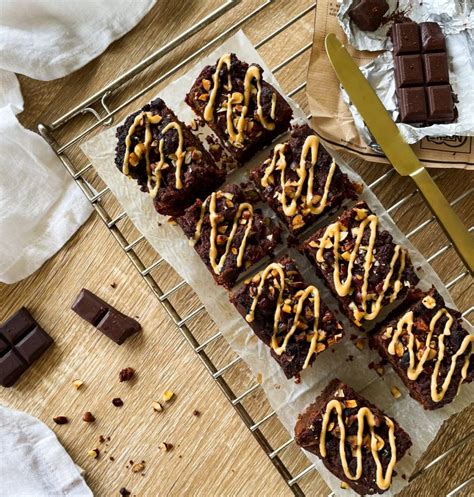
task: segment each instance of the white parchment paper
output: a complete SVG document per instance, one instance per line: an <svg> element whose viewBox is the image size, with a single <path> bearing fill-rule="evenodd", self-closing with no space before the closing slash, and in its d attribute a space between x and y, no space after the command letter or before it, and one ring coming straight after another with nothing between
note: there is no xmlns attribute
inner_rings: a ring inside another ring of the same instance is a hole
<svg viewBox="0 0 474 497"><path fill-rule="evenodd" d="M400 133L408 143L416 143L425 137L462 136L474 136L474 50L474 3L470 0L425 0L421 2L388 0L389 10L386 15L392 14L395 10L405 13L412 20L419 23L428 21L437 22L442 28L446 38L450 83L458 99L456 106L459 114L455 122L447 124L436 124L429 126L415 126L403 123L397 123ZM382 54L369 63L360 68L381 100L395 122L399 116L398 104L396 93L392 45L388 32L393 25L392 21L384 24L372 33L362 31L351 21L348 13L355 0L343 0L338 15L339 22L348 38L349 43L359 50L377 51L386 50ZM348 94L341 88L343 99L348 104L359 132L369 146L377 152L381 152L357 110L351 103Z"/></svg>
<svg viewBox="0 0 474 497"><path fill-rule="evenodd" d="M410 397L396 375L388 369L383 379L367 367L370 362L379 360L378 355L368 350L359 351L347 337L354 331L344 317L338 316L345 322L346 338L334 348L334 354L328 351L318 356L313 366L302 374L300 385L286 378L264 344L257 339L244 320L229 301L227 292L215 284L212 277L178 226L169 225L164 216L157 214L150 197L140 192L135 182L127 179L114 165L115 129L110 129L83 144L82 148L94 165L99 174L117 198L137 228L164 259L191 285L233 350L242 357L254 374L263 377L262 386L272 407L276 410L279 418L292 436L298 414L316 397L332 378L339 377L395 418L410 434L413 444L410 454L404 457L397 467L398 474L410 474L416 462L436 435L443 421L469 404L474 388L468 386L450 406L435 412L426 412ZM260 64L265 69L265 78L283 94L282 90L264 62L243 33L239 32L202 60L185 75L166 87L159 94L183 121L189 122L194 116L183 100L186 93L204 65L214 63L223 54L230 51L236 53L240 59ZM397 242L407 246L423 280L422 286L427 288L434 283L450 304L450 296L439 279L423 258L401 233L373 194L366 189L362 197L381 218L382 225L390 230ZM356 495L350 491L340 489L340 481L327 471L321 461L314 455L306 453L336 495ZM287 250L282 247L280 253L288 252L297 259L302 272L309 281L317 281L308 262L293 250ZM238 182L243 180L247 171L262 159L261 154L247 166L229 176L228 182ZM386 495L393 495L408 483L398 476ZM336 302L318 281L324 298L332 309L336 310ZM362 180L336 156L339 165L355 180ZM297 120L306 120L304 113L289 99ZM403 396L396 400L390 394L391 385L397 385ZM354 356L354 361L347 361L348 354Z"/></svg>

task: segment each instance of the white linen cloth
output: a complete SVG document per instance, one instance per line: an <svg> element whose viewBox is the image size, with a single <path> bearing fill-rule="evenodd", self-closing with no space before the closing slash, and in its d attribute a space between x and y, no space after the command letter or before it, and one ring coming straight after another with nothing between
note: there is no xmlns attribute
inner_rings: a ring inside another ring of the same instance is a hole
<svg viewBox="0 0 474 497"><path fill-rule="evenodd" d="M61 77L81 67L105 50L110 43L123 35L138 23L154 4L156 0L82 0L78 3L67 0L0 0L0 266L0 282L14 283L30 275L59 250L87 219L93 210L49 146L39 135L22 127L15 115L23 110L23 101L15 72L37 79L49 80Z"/></svg>
<svg viewBox="0 0 474 497"><path fill-rule="evenodd" d="M61 445L53 431L37 419L25 413L0 406L0 496L27 497L93 497L92 493L86 484L77 467Z"/></svg>

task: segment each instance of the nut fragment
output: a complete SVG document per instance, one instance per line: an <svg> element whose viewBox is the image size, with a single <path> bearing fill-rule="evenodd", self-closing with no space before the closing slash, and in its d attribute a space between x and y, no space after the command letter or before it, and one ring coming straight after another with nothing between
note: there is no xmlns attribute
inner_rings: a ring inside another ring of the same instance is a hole
<svg viewBox="0 0 474 497"><path fill-rule="evenodd" d="M174 392L173 392L170 390L166 390L163 394L163 396L162 397L165 402L169 402L170 401L174 398Z"/></svg>
<svg viewBox="0 0 474 497"><path fill-rule="evenodd" d="M364 339L358 339L355 341L355 345L359 350L363 350L365 346L365 342Z"/></svg>
<svg viewBox="0 0 474 497"><path fill-rule="evenodd" d="M153 402L152 403L152 407L154 411L159 412L163 411L163 407L160 402L156 401L155 401Z"/></svg>
<svg viewBox="0 0 474 497"><path fill-rule="evenodd" d="M399 389L395 386L392 386L390 389L392 395L395 399L399 399L397 398L401 397L401 393Z"/></svg>
<svg viewBox="0 0 474 497"><path fill-rule="evenodd" d="M98 448L96 448L88 451L87 454L88 456L95 459L98 458L100 451Z"/></svg>
<svg viewBox="0 0 474 497"><path fill-rule="evenodd" d="M112 404L116 407L120 407L124 405L124 403L121 398L115 398L112 400Z"/></svg>
<svg viewBox="0 0 474 497"><path fill-rule="evenodd" d="M428 295L424 298L423 298L422 302L425 307L429 309L433 309L436 305L436 301L432 296Z"/></svg>
<svg viewBox="0 0 474 497"><path fill-rule="evenodd" d="M379 435L375 434L376 441L376 450L379 451L384 447L385 443L383 439Z"/></svg>
<svg viewBox="0 0 474 497"><path fill-rule="evenodd" d="M316 348L316 353L320 353L324 351L326 349L326 345L324 343L318 342Z"/></svg>
<svg viewBox="0 0 474 497"><path fill-rule="evenodd" d="M73 381L73 385L76 390L79 390L82 386L84 382L81 380L78 379Z"/></svg>
<svg viewBox="0 0 474 497"><path fill-rule="evenodd" d="M131 166L135 166L138 164L139 160L139 159L135 153L133 152L132 151L129 155L128 161Z"/></svg>
<svg viewBox="0 0 474 497"><path fill-rule="evenodd" d="M163 442L159 444L159 448L164 452L170 451L173 447L173 445L169 443Z"/></svg>
<svg viewBox="0 0 474 497"><path fill-rule="evenodd" d="M95 417L91 412L85 412L82 418L84 422L90 423L94 422L96 418Z"/></svg>
<svg viewBox="0 0 474 497"><path fill-rule="evenodd" d="M335 397L345 397L344 392L342 388L339 388L335 393Z"/></svg>
<svg viewBox="0 0 474 497"><path fill-rule="evenodd" d="M349 399L351 400L347 400L344 402L346 407L349 408L354 408L358 405L356 400L354 399Z"/></svg>
<svg viewBox="0 0 474 497"><path fill-rule="evenodd" d="M340 487L342 489L348 489L349 487L349 485L345 482L341 482Z"/></svg>
<svg viewBox="0 0 474 497"><path fill-rule="evenodd" d="M53 417L53 420L56 424L61 425L67 424L69 421L67 417L63 416L55 416L57 417Z"/></svg>
<svg viewBox="0 0 474 497"><path fill-rule="evenodd" d="M207 79L203 79L202 81L202 85L205 90L208 91L210 90L211 86L211 81Z"/></svg>
<svg viewBox="0 0 474 497"><path fill-rule="evenodd" d="M387 327L383 335L383 338L386 339L391 338L392 336L393 331L393 327Z"/></svg>
<svg viewBox="0 0 474 497"><path fill-rule="evenodd" d="M141 463L137 463L133 464L132 469L133 472L136 473L142 472L145 468L145 463L143 462L139 462Z"/></svg>
<svg viewBox="0 0 474 497"><path fill-rule="evenodd" d="M395 352L398 357L402 357L404 354L404 348L402 343L398 341L395 345Z"/></svg>
<svg viewBox="0 0 474 497"><path fill-rule="evenodd" d="M135 371L133 368L129 367L122 369L119 373L119 378L120 382L130 381L134 376L135 375Z"/></svg>

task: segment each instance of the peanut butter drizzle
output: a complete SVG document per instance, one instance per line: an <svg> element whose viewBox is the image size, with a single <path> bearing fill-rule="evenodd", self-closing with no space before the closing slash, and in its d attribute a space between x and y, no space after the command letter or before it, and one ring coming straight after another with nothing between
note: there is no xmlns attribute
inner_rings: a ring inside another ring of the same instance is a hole
<svg viewBox="0 0 474 497"><path fill-rule="evenodd" d="M346 433L344 421L342 416L343 406L339 400L333 399L327 404L322 423L319 448L322 457L326 458L326 435L330 417L333 410L337 411L337 416L340 433L339 450L340 458L345 476L351 480L357 480L361 478L363 469L362 460L362 450L364 426L366 420L370 430L370 447L371 453L376 465L376 484L380 489L385 490L389 488L391 483L393 470L397 460L397 455L395 439L395 426L391 419L384 417L389 430L389 440L391 452L391 458L386 470L385 477L383 474L383 468L378 455L378 450L383 447L377 448L381 439L374 431L375 421L372 411L366 407L361 407L357 414L358 429L356 440L356 451L357 467L355 476L351 474L347 460L345 447L346 437Z"/></svg>
<svg viewBox="0 0 474 497"><path fill-rule="evenodd" d="M218 252L217 247L218 226L217 199L217 195L223 192L212 192L209 203L209 196L202 204L201 209L200 218L196 226L196 230L194 235L193 244L197 242L201 235L202 226L208 204L209 204L209 216L211 224L210 245L209 257L212 268L216 274L220 274L226 260L239 225L240 220L244 211L250 211L250 217L247 221L247 226L245 230L243 238L237 254L237 267L242 267L247 239L253 224L253 206L249 203L243 203L239 204L238 208L233 221L232 229L228 236L225 251L217 263Z"/></svg>
<svg viewBox="0 0 474 497"><path fill-rule="evenodd" d="M378 315L382 307L382 302L386 292L392 286L393 292L390 298L391 303L395 300L402 286L400 279L404 271L406 260L406 251L398 245L395 246L394 253L389 266L389 271L383 283L382 290L372 304L370 312L367 310L368 292L368 281L373 260L373 253L377 232L378 217L372 213L363 220L358 227L356 240L348 262L347 275L345 282L341 282L341 276L339 262L340 257L339 248L341 233L341 225L339 221L332 224L328 227L320 241L320 245L316 255L316 260L320 263L324 262L323 253L327 240L333 237L334 269L333 275L335 288L339 296L346 296L350 293L352 280L352 274L354 262L359 252L363 235L367 226L370 225L370 236L364 263L364 270L363 283L361 288L362 304L362 312L355 305L353 309L354 321L359 326L361 319L372 320ZM391 285L391 281L394 271L395 265L400 257L400 265L396 280Z"/></svg>
<svg viewBox="0 0 474 497"><path fill-rule="evenodd" d="M152 198L156 197L161 181L161 170L165 164L165 156L163 152L164 138L160 138L159 147L160 159L156 165L154 171L152 171L149 157L152 139L150 124L155 124L161 122L162 118L159 114L154 115L150 112L140 112L135 118L128 132L125 140L126 148L122 169L123 174L129 175L130 171L129 166L131 139L136 128L142 120L145 126L145 135L144 142L136 144L134 152L139 160L144 151L146 160L147 184L149 193ZM181 176L182 166L185 154L183 150L184 140L181 127L177 122L170 122L165 126L161 132L162 136L171 129L175 129L178 134L178 147L175 153L177 158L175 163L176 171L176 181L175 185L177 189L183 188Z"/></svg>
<svg viewBox="0 0 474 497"><path fill-rule="evenodd" d="M283 305L283 294L285 286L285 274L281 265L277 263L272 263L265 268L260 274L260 281L257 290L257 294L254 296L250 310L246 317L247 322L253 322L256 308L259 299L262 293L266 280L270 275L276 277L272 271L277 271L278 278L279 292L274 316L273 331L271 342L271 347L279 356L285 351L289 341L298 327L300 316L303 310L303 304L310 295L314 298L313 307L314 319L313 332L310 345L303 367L304 370L308 367L311 359L316 350L318 337L318 326L320 314L320 295L318 289L310 284L301 294L296 305L296 311L293 324L291 328L286 334L281 345L279 345L277 337L278 327Z"/></svg>
<svg viewBox="0 0 474 497"><path fill-rule="evenodd" d="M242 145L244 140L244 133L246 126L246 116L247 116L251 92L254 80L256 81L257 95L257 115L259 121L265 129L272 130L275 128L275 124L266 120L263 114L263 108L261 104L261 73L259 68L254 65L249 66L246 72L244 80L244 99L241 113L237 120L237 124L234 128L233 107L233 103L240 103L234 101L232 92L231 69L231 54L225 54L219 60L212 78L213 82L213 86L209 95L209 99L203 114L204 119L208 122L213 121L214 117L214 107L220 81L219 74L225 64L227 71L228 78L227 85L228 89L226 117L227 125L227 130L229 134L229 139L237 146ZM271 112L274 116L276 102L275 92L272 97L272 102Z"/></svg>
<svg viewBox="0 0 474 497"><path fill-rule="evenodd" d="M297 203L301 196L306 178L308 174L307 190L304 204L310 213L315 215L319 214L325 209L331 183L336 167L335 161L333 160L329 170L325 185L323 194L319 201L319 205L313 205L313 198L314 170L317 160L319 145L319 141L318 137L314 135L310 135L306 139L303 146L298 169L296 171L298 176L297 187L290 204L288 206L285 182L285 172L287 165L285 154L285 144L280 144L275 147L273 157L269 166L265 169L265 173L261 180L261 185L266 188L269 184L269 178L275 169L281 170L280 178L282 191L281 196L281 202L284 214L287 216L293 216L297 214L298 210ZM309 176L306 167L307 154L311 151L311 165L309 171Z"/></svg>
<svg viewBox="0 0 474 497"><path fill-rule="evenodd" d="M406 332L408 333L409 339L407 346L409 352L410 362L407 371L407 375L410 380L415 381L423 371L430 352L430 344L436 324L444 314L447 318L443 331L438 337L438 347L435 365L431 375L431 397L434 402L438 402L442 401L451 382L456 366L458 358L466 352L467 348L471 345L471 349L465 358L463 367L461 371L461 378L459 387L467 376L467 372L471 356L474 352L474 335L468 335L464 338L458 350L451 358L451 362L450 367L440 389L438 383L439 370L444 357L445 348L444 341L445 336L451 335L451 329L454 319L446 308L441 308L433 317L430 322L429 329L425 342L425 348L420 360L415 367L415 361L416 355L414 350L415 338L412 330L414 325L413 317L414 317L413 311L409 311L398 321L396 330L392 338L388 347L388 352L392 355L396 355L396 346L399 341L399 337Z"/></svg>

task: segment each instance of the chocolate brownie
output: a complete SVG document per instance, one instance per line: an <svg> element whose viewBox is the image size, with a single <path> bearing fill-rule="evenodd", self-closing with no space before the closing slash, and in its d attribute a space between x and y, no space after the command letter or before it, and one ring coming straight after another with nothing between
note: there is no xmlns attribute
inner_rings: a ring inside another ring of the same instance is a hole
<svg viewBox="0 0 474 497"><path fill-rule="evenodd" d="M333 379L321 394L298 418L295 428L295 440L297 444L321 458L326 468L338 478L345 482L359 495L382 493L390 487L392 479L396 474L394 466L412 445L409 435L394 420L338 379Z"/></svg>
<svg viewBox="0 0 474 497"><path fill-rule="evenodd" d="M474 378L474 335L470 335L463 326L460 312L446 306L444 299L433 286L427 293L417 289L410 292L407 298L407 303L403 311L389 317L387 321L370 339L371 346L377 350L383 359L389 362L405 384L411 396L423 405L425 409L433 410L450 403L456 396L463 382L471 382Z"/></svg>
<svg viewBox="0 0 474 497"><path fill-rule="evenodd" d="M186 210L183 216L176 218L177 222L194 245L195 249L210 271L217 283L227 288L234 286L240 274L271 253L280 241L280 229L273 224L270 219L263 216L260 210L254 207L256 192L232 184L212 193L205 201L198 200Z"/></svg>
<svg viewBox="0 0 474 497"><path fill-rule="evenodd" d="M255 333L271 350L271 354L281 367L288 379L295 376L314 362L317 355L343 338L343 327L321 299L318 288L307 284L300 273L294 260L286 255L277 262L271 263L262 271L245 281L244 287L231 296L231 301L249 324Z"/></svg>
<svg viewBox="0 0 474 497"><path fill-rule="evenodd" d="M292 112L291 108L283 97L277 92L275 88L263 79L263 69L256 64L249 64L238 59L235 54L227 53L220 57L214 66L205 66L187 95L185 101L201 119L206 122L218 137L231 156L239 163L245 162L256 152L269 143L277 136L289 128Z"/></svg>
<svg viewBox="0 0 474 497"><path fill-rule="evenodd" d="M143 191L148 192L153 199L156 210L161 214L174 216L182 214L185 208L193 204L197 198L203 199L225 180L225 171L218 168L210 155L203 147L200 141L185 124L180 121L161 99L156 99L128 117L123 125L117 128L117 140L115 163L119 170L127 176L135 178Z"/></svg>
<svg viewBox="0 0 474 497"><path fill-rule="evenodd" d="M347 198L356 198L356 190L360 190L359 186L352 183L336 164L334 160L319 142L318 138L313 130L307 124L292 127L289 139L286 143L276 145L269 159L252 171L251 177L263 198L285 223L292 234L296 235L316 221L320 216L329 212L339 206Z"/></svg>
<svg viewBox="0 0 474 497"><path fill-rule="evenodd" d="M361 326L363 322L375 319L385 305L404 298L409 288L413 287L419 280L415 273L408 251L394 242L392 236L387 231L379 229L379 217L371 212L365 202L358 202L354 207L343 212L337 220L329 225L320 229L302 244L301 249L316 268L317 273L323 278L338 300L343 311L357 326Z"/></svg>

